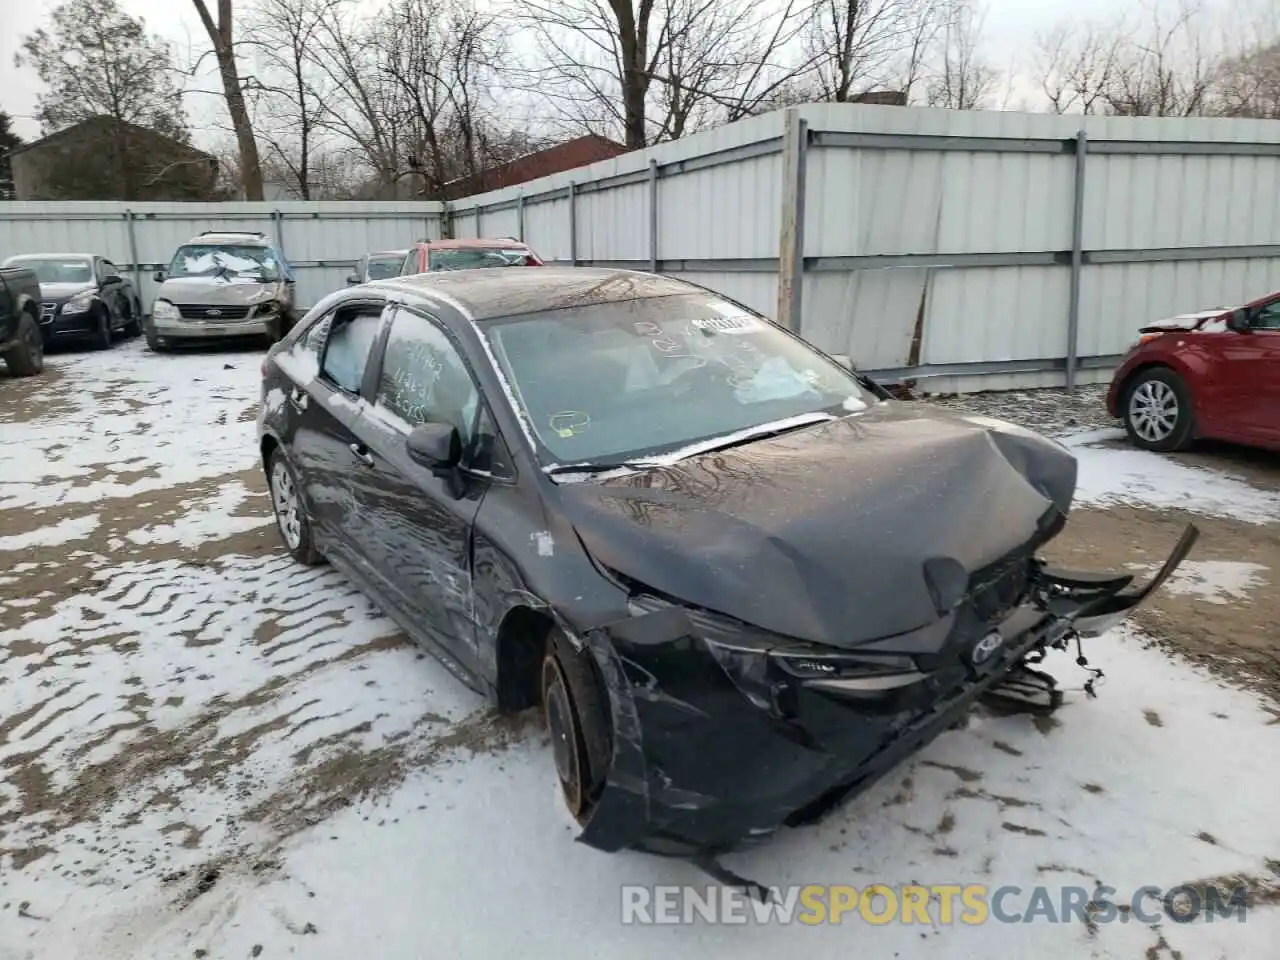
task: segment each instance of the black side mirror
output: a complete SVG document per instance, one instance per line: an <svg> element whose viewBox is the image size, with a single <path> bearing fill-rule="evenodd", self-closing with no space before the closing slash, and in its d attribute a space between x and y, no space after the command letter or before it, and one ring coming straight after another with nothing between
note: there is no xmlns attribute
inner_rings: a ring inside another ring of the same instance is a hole
<svg viewBox="0 0 1280 960"><path fill-rule="evenodd" d="M1240 308L1233 311L1228 315L1227 322L1228 329L1235 332L1248 332L1250 328L1249 321L1249 311L1245 308Z"/></svg>
<svg viewBox="0 0 1280 960"><path fill-rule="evenodd" d="M153 275L153 280L157 283L162 283L166 280L165 270L157 270Z"/></svg>
<svg viewBox="0 0 1280 960"><path fill-rule="evenodd" d="M462 446L459 433L454 425L436 422L431 422L414 427L406 439L406 448L409 456L417 463L434 471L448 471L456 467L461 460Z"/></svg>
<svg viewBox="0 0 1280 960"><path fill-rule="evenodd" d="M361 283L361 279L358 274L353 273L347 277L346 282L349 285L358 285Z"/></svg>
<svg viewBox="0 0 1280 960"><path fill-rule="evenodd" d="M120 283L123 279L118 275L112 274L103 278L103 283L104 285Z"/></svg>

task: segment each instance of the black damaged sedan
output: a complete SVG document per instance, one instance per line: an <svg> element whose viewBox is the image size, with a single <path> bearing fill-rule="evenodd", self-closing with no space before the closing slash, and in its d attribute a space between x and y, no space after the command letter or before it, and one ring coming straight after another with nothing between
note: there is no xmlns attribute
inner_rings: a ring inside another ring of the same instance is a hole
<svg viewBox="0 0 1280 960"><path fill-rule="evenodd" d="M639 849L700 859L820 817L960 720L975 701L1049 711L1061 698L1050 677L1030 667L1048 651L1100 633L1134 609L1183 560L1197 534L1190 527L1159 574L1143 587L1126 574L1074 573L1050 569L1036 554L1064 525L1076 484L1076 462L1063 446L1013 425L893 400L882 389L735 301L676 279L616 270L548 267L524 271L477 270L385 280L336 292L316 306L264 360L259 436L279 529L292 555L304 563L332 562L414 637L505 712L541 706L552 738L556 773L586 843L603 850Z"/></svg>

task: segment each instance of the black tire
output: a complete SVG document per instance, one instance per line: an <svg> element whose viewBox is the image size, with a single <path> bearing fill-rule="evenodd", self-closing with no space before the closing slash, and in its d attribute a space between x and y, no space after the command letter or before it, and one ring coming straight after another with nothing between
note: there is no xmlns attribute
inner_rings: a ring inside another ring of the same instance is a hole
<svg viewBox="0 0 1280 960"><path fill-rule="evenodd" d="M44 358L43 339L37 322L29 312L24 311L21 316L15 338L17 342L12 348L2 355L11 374L16 377L28 377L40 374L44 368Z"/></svg>
<svg viewBox="0 0 1280 960"><path fill-rule="evenodd" d="M324 558L315 548L311 532L309 518L306 513L305 502L295 471L287 456L281 448L277 447L272 450L267 462L267 479L278 533L291 556L300 563L309 566L315 566L324 563ZM280 492L277 488L277 471L283 471L296 499L296 518L297 527L296 542L292 542L288 519L281 514Z"/></svg>
<svg viewBox="0 0 1280 960"><path fill-rule="evenodd" d="M540 687L544 721L551 736L557 775L566 804L579 823L586 823L603 789L612 759L612 742L610 716L607 694L599 680L588 653L577 651L558 628L553 628L548 637L542 664Z"/></svg>
<svg viewBox="0 0 1280 960"><path fill-rule="evenodd" d="M92 340L92 344L95 349L102 350L109 349L112 344L111 317L109 309L103 305L96 310L97 327Z"/></svg>
<svg viewBox="0 0 1280 960"><path fill-rule="evenodd" d="M1120 413L1130 441L1139 448L1157 452L1172 452L1184 449L1194 438L1194 414L1191 393L1182 377L1170 367L1157 366L1142 369L1128 382L1123 393ZM1161 422L1169 418L1160 416L1161 410L1172 415L1171 425Z"/></svg>
<svg viewBox="0 0 1280 960"><path fill-rule="evenodd" d="M130 338L136 337L142 332L140 327L141 307L140 303L133 301L129 301L126 308L128 311L124 319L123 333Z"/></svg>

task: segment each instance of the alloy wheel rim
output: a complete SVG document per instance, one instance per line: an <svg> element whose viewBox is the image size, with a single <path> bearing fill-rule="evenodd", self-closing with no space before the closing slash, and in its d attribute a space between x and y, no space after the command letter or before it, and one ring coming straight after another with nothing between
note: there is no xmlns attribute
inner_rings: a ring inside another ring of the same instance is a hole
<svg viewBox="0 0 1280 960"><path fill-rule="evenodd" d="M272 472L272 484L273 502L279 529L290 549L297 549L301 542L301 520L297 492L291 476L282 461L277 461Z"/></svg>
<svg viewBox="0 0 1280 960"><path fill-rule="evenodd" d="M1134 390L1129 403L1129 418L1135 432L1139 437L1148 442L1160 442L1172 434L1179 418L1180 408L1176 394L1168 384L1159 380L1150 380L1141 384Z"/></svg>

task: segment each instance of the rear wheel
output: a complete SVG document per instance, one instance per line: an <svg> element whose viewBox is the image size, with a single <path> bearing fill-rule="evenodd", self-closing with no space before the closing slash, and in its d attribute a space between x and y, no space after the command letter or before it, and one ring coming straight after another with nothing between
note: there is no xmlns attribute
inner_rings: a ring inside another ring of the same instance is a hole
<svg viewBox="0 0 1280 960"><path fill-rule="evenodd" d="M140 304L134 301L128 301L125 307L126 313L124 320L123 332L126 336L131 338L137 336L141 333L140 322L141 311Z"/></svg>
<svg viewBox="0 0 1280 960"><path fill-rule="evenodd" d="M1186 447L1192 439L1194 424L1191 396L1184 380L1176 371L1166 367L1153 367L1138 372L1126 390L1122 416L1130 441L1140 448L1161 452L1177 451Z"/></svg>
<svg viewBox="0 0 1280 960"><path fill-rule="evenodd" d="M541 688L544 717L552 744L553 758L563 797L573 816L582 824L588 819L603 789L612 757L612 746L607 695L598 679L587 652L576 650L560 630L554 628L549 635L542 665Z"/></svg>
<svg viewBox="0 0 1280 960"><path fill-rule="evenodd" d="M20 319L16 337L16 344L2 355L11 374L17 377L35 376L42 372L44 357L42 336L37 323L30 313L24 311Z"/></svg>
<svg viewBox="0 0 1280 960"><path fill-rule="evenodd" d="M294 470L283 450L276 446L268 458L268 476L273 507L280 535L291 555L302 564L311 566L323 563L323 558L314 547L308 518Z"/></svg>

